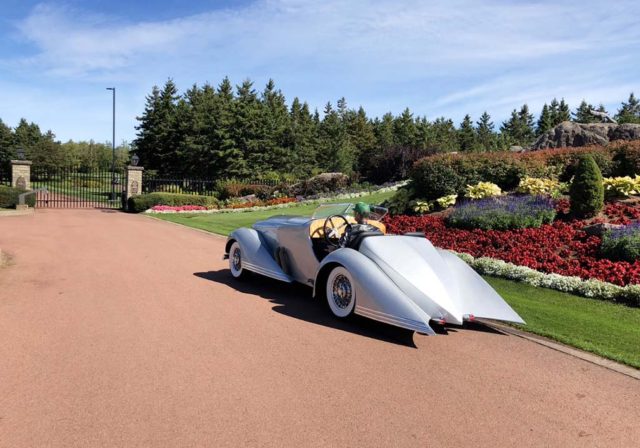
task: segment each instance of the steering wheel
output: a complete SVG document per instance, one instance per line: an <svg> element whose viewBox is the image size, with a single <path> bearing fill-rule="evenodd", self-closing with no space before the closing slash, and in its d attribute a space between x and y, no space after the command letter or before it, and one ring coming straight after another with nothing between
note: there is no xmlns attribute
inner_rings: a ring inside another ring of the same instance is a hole
<svg viewBox="0 0 640 448"><path fill-rule="evenodd" d="M327 217L324 223L323 230L325 241L330 245L334 247L345 247L350 237L352 226L344 215L335 214ZM344 228L345 229L341 236L340 230ZM334 217L338 222L339 223L334 222Z"/></svg>

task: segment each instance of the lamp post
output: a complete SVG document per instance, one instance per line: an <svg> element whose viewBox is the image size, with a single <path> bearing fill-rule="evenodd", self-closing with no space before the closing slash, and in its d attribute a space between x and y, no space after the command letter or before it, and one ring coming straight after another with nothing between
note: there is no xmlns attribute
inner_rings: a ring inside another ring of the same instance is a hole
<svg viewBox="0 0 640 448"><path fill-rule="evenodd" d="M115 139L115 118L116 114L115 110L116 102L116 87L110 87L105 90L112 90L112 100L113 104L112 111L112 163L111 169L112 173L111 192L111 200L115 200Z"/></svg>

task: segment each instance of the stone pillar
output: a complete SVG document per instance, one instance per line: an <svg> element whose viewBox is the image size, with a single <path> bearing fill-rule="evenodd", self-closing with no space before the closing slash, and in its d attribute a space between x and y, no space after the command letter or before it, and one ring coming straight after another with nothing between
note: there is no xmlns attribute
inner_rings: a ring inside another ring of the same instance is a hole
<svg viewBox="0 0 640 448"><path fill-rule="evenodd" d="M142 192L142 174L145 168L138 166L134 166L130 165L127 167L126 178L126 194L125 201L128 201L129 197L140 195Z"/></svg>
<svg viewBox="0 0 640 448"><path fill-rule="evenodd" d="M20 188L27 190L31 190L31 178L30 180L32 162L25 160L11 160L12 172L12 187Z"/></svg>

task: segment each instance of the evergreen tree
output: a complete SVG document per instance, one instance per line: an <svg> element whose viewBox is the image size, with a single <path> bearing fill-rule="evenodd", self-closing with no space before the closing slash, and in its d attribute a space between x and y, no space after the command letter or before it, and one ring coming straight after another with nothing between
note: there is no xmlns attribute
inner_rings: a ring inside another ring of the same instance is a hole
<svg viewBox="0 0 640 448"><path fill-rule="evenodd" d="M580 123L592 123L600 121L595 117L590 112L594 107L583 99L578 107L575 112L573 121Z"/></svg>
<svg viewBox="0 0 640 448"><path fill-rule="evenodd" d="M326 104L324 112L324 117L320 125L319 132L319 145L318 160L321 169L331 171L351 173L353 167L354 153L349 141L345 128L338 112L332 108L331 102Z"/></svg>
<svg viewBox="0 0 640 448"><path fill-rule="evenodd" d="M570 121L571 117L571 114L569 105L565 102L564 98L562 98L559 105L557 118L558 122L555 124L558 124L565 121Z"/></svg>
<svg viewBox="0 0 640 448"><path fill-rule="evenodd" d="M556 98L553 98L553 99L550 104L549 108L549 112L551 124L552 129L554 127L562 121L560 117L560 110L559 112L560 105Z"/></svg>
<svg viewBox="0 0 640 448"><path fill-rule="evenodd" d="M247 79L241 85L236 87L236 93L234 113L234 123L233 128L234 136L234 140L238 148L242 153L242 158L246 163L246 170L241 174L244 176L249 176L264 170L267 162L267 158L262 149L261 133L264 132L263 123L261 119L263 114L262 105L259 103L256 91L253 88L253 83Z"/></svg>
<svg viewBox="0 0 640 448"><path fill-rule="evenodd" d="M294 168L290 146L287 145L286 138L287 133L290 127L290 119L289 112L286 105L284 96L281 91L275 89L275 84L273 80L269 80L262 94L261 102L263 106L261 118L262 122L260 131L261 149L264 155L264 165L260 166L260 169L273 172L289 172Z"/></svg>
<svg viewBox="0 0 640 448"><path fill-rule="evenodd" d="M497 149L496 140L496 135L494 131L494 124L491 120L490 115L485 111L481 116L477 123L477 136L479 148L480 151L493 151Z"/></svg>
<svg viewBox="0 0 640 448"><path fill-rule="evenodd" d="M345 124L350 143L355 152L355 162L354 170L362 175L369 171L372 160L379 155L377 151L377 143L373 125L367 117L364 109L361 106L356 113L347 114Z"/></svg>
<svg viewBox="0 0 640 448"><path fill-rule="evenodd" d="M553 128L551 112L549 106L545 103L543 106L540 116L537 122L536 129L536 136L540 136L549 130Z"/></svg>
<svg viewBox="0 0 640 448"><path fill-rule="evenodd" d="M501 129L501 133L506 134L515 145L526 146L532 142L535 135L533 127L533 115L529 113L528 107L525 103L521 108L519 112L514 109L511 114L511 118L502 124Z"/></svg>
<svg viewBox="0 0 640 448"><path fill-rule="evenodd" d="M631 92L627 102L623 102L621 106L616 115L616 118L619 123L640 123L640 102L635 96L633 92Z"/></svg>
<svg viewBox="0 0 640 448"><path fill-rule="evenodd" d="M289 131L286 138L287 144L291 149L293 163L293 167L291 172L299 176L305 176L310 174L316 165L315 153L317 142L316 136L317 128L307 103L301 104L297 96L293 101L290 110L290 118Z"/></svg>
<svg viewBox="0 0 640 448"><path fill-rule="evenodd" d="M0 119L0 169L6 168L11 160L15 157L15 154L13 144L13 134L11 128L8 126Z"/></svg>
<svg viewBox="0 0 640 448"><path fill-rule="evenodd" d="M458 132L458 144L460 151L469 152L474 151L478 148L477 141L477 136L470 115L466 114L464 118L460 125Z"/></svg>
<svg viewBox="0 0 640 448"><path fill-rule="evenodd" d="M456 130L452 120L441 117L435 120L430 126L429 140L425 149L437 152L454 152L459 150L457 135L457 130Z"/></svg>
<svg viewBox="0 0 640 448"><path fill-rule="evenodd" d="M394 136L393 140L395 145L400 147L411 148L415 146L416 138L416 132L417 132L414 120L413 115L408 108L405 108L401 115L394 119L393 126Z"/></svg>

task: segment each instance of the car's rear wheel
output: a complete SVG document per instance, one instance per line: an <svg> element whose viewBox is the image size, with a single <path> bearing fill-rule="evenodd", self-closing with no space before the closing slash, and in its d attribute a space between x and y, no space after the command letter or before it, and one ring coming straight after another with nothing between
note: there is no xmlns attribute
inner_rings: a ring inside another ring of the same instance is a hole
<svg viewBox="0 0 640 448"><path fill-rule="evenodd" d="M355 290L355 285L352 277L348 270L341 266L337 266L329 273L326 284L326 296L329 307L334 315L339 318L345 318L351 315L354 311L356 299Z"/></svg>
<svg viewBox="0 0 640 448"><path fill-rule="evenodd" d="M231 246L229 252L229 268L231 273L233 277L238 279L242 278L246 275L246 271L243 269L242 262L242 253L241 248L238 242L234 241Z"/></svg>

